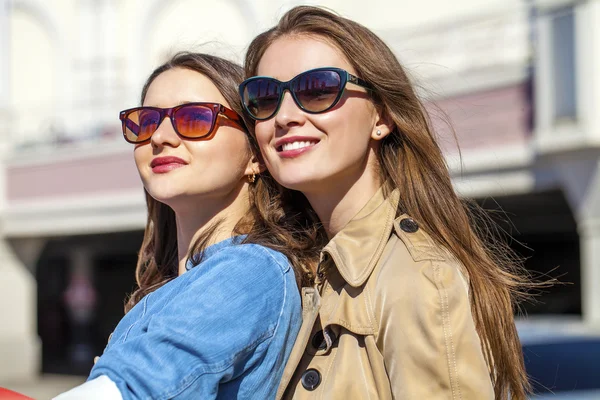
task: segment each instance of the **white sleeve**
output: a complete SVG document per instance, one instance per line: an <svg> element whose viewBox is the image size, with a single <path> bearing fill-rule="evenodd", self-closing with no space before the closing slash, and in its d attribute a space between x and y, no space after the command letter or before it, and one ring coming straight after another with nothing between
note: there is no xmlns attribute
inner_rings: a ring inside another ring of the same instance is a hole
<svg viewBox="0 0 600 400"><path fill-rule="evenodd" d="M123 400L121 393L116 385L108 376L103 375L90 381L85 382L85 383L57 396L52 400Z"/></svg>

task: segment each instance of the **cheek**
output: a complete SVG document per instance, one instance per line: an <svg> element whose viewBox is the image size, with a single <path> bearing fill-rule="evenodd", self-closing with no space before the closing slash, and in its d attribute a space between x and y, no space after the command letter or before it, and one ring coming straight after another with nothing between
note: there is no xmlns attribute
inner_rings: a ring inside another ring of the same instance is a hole
<svg viewBox="0 0 600 400"><path fill-rule="evenodd" d="M345 114L344 119L347 125L359 127L361 128L359 129L372 128L376 120L376 113L374 108L368 101L361 99L349 99L344 110Z"/></svg>
<svg viewBox="0 0 600 400"><path fill-rule="evenodd" d="M251 153L250 144L248 138L244 135L232 135L227 138L223 143L218 144L220 157L223 157L228 163L230 159L235 159L239 160L239 165L245 165L249 161Z"/></svg>
<svg viewBox="0 0 600 400"><path fill-rule="evenodd" d="M150 146L148 145L143 145L134 149L133 155L134 157L134 161L139 172L143 172L143 167L151 161L148 160L152 157Z"/></svg>
<svg viewBox="0 0 600 400"><path fill-rule="evenodd" d="M239 169L245 166L250 157L250 149L248 141L246 137L238 132L220 131L214 138L208 141L189 142L188 148L194 160L199 167L203 168L205 173L214 173L218 174L225 169Z"/></svg>
<svg viewBox="0 0 600 400"><path fill-rule="evenodd" d="M256 139L262 151L264 152L271 139L273 130L270 123L269 125L267 120L263 122L257 122L255 126L255 131Z"/></svg>
<svg viewBox="0 0 600 400"><path fill-rule="evenodd" d="M370 142L372 130L376 120L372 109L364 106L364 104L353 104L349 102L332 118L324 122L327 126L326 130L332 133L336 133L343 136L340 138L335 138L349 143L362 144Z"/></svg>

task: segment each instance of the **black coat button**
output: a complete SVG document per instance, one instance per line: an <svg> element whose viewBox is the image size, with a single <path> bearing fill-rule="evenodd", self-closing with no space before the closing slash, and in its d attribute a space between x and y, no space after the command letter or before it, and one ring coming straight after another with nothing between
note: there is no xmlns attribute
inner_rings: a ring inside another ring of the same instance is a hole
<svg viewBox="0 0 600 400"><path fill-rule="evenodd" d="M302 384L305 389L311 391L316 389L319 385L321 381L321 374L315 369L308 369L302 374L301 381Z"/></svg>
<svg viewBox="0 0 600 400"><path fill-rule="evenodd" d="M313 347L314 348L318 350L324 350L327 346L327 344L325 340L324 335L322 330L321 330L317 332L316 332L313 337L311 342Z"/></svg>
<svg viewBox="0 0 600 400"><path fill-rule="evenodd" d="M418 231L419 227L416 221L411 218L405 218L400 221L400 227L404 232L411 233Z"/></svg>

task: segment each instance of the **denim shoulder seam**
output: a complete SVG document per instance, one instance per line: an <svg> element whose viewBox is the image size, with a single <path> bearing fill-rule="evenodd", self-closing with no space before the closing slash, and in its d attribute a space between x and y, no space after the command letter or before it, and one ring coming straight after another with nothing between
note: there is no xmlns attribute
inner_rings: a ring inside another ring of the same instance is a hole
<svg viewBox="0 0 600 400"><path fill-rule="evenodd" d="M222 248L218 250L213 253L206 259L197 264L194 264L190 271L199 266L214 256L228 249L234 248L236 246L248 246L259 249L263 254L265 254L277 264L282 270L285 274L290 269L289 260L282 254L286 261L285 263L278 259L272 254L273 250L262 245L255 243L241 243L237 244L235 243L228 246Z"/></svg>
<svg viewBox="0 0 600 400"><path fill-rule="evenodd" d="M287 298L287 290L288 292L287 282L285 278L284 277L283 284L283 295L281 307L279 314L277 318L275 327L273 333L272 337L276 337L277 333L281 326L281 323L284 312L285 312L288 299ZM257 385L252 389L255 391L260 383L262 383L257 381Z"/></svg>
<svg viewBox="0 0 600 400"><path fill-rule="evenodd" d="M270 327L253 342L235 354L226 362L222 365L218 363L200 366L181 381L181 387L171 390L156 397L156 400L168 400L180 394L188 388L198 379L203 375L208 374L217 374L226 370L231 367L238 356L249 352L264 342L272 339L276 330L274 327Z"/></svg>
<svg viewBox="0 0 600 400"><path fill-rule="evenodd" d="M147 308L147 303L149 296L153 293L150 293L143 297L143 308L141 313L137 320L132 323L127 329L122 338L121 343L124 343L127 339L130 332L135 325L145 316Z"/></svg>
<svg viewBox="0 0 600 400"><path fill-rule="evenodd" d="M189 272L190 271L201 265L203 263L210 259L212 257L220 253L225 250L229 249L233 246L237 246L237 244L233 243L230 245L228 245L221 248L217 250L213 253L207 258L200 261L201 262L197 264L193 264L192 268L189 269Z"/></svg>
<svg viewBox="0 0 600 400"><path fill-rule="evenodd" d="M284 257L285 263L275 257L272 253L277 251L264 246L253 243L245 243L259 249L277 264L280 268L284 274L288 272L291 267L288 259L283 254L278 252L280 254Z"/></svg>

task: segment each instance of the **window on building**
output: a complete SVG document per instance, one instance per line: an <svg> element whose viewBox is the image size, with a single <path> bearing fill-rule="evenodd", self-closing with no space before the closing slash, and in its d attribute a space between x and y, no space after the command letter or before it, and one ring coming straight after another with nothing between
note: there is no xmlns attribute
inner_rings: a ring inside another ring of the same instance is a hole
<svg viewBox="0 0 600 400"><path fill-rule="evenodd" d="M577 118L576 84L575 37L575 20L573 8L569 7L558 10L552 13L551 20L552 62L552 66L553 72L552 77L554 104L553 114L554 122L560 122L566 120L573 120Z"/></svg>

